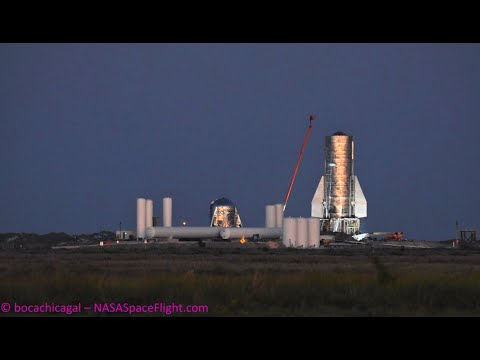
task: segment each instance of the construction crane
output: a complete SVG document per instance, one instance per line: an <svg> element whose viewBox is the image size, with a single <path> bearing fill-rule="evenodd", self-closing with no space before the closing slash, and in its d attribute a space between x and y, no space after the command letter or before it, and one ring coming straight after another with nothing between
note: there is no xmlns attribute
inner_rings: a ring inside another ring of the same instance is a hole
<svg viewBox="0 0 480 360"><path fill-rule="evenodd" d="M309 120L309 124L307 130L301 149L299 156L297 160L291 180L289 186L288 190L283 203L283 211L285 211L286 206L292 190L293 186L299 167L305 148L309 138L312 127L312 123L315 119L315 115L310 115Z"/></svg>

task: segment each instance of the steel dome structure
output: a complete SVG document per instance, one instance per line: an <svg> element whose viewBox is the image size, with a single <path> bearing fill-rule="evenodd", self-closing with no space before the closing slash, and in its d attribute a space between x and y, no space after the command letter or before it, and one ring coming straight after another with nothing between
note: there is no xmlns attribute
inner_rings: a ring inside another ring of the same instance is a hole
<svg viewBox="0 0 480 360"><path fill-rule="evenodd" d="M218 198L212 201L210 205L210 227L242 227L241 220L236 207L234 203L230 200L224 197Z"/></svg>

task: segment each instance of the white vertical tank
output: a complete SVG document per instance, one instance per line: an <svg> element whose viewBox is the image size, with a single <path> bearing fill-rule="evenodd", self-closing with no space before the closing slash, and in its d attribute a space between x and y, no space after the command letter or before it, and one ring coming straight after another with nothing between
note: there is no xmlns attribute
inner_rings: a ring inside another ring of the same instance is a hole
<svg viewBox="0 0 480 360"><path fill-rule="evenodd" d="M147 199L146 202L146 227L152 227L153 225L153 202L151 199Z"/></svg>
<svg viewBox="0 0 480 360"><path fill-rule="evenodd" d="M168 197L164 197L166 198L163 198L163 226L166 227L171 227L172 225L172 198Z"/></svg>
<svg viewBox="0 0 480 360"><path fill-rule="evenodd" d="M274 228L276 224L276 210L274 205L267 205L266 208L266 220L265 224L266 228Z"/></svg>
<svg viewBox="0 0 480 360"><path fill-rule="evenodd" d="M300 248L307 248L308 244L308 226L307 219L305 218L298 218L297 221L297 247Z"/></svg>
<svg viewBox="0 0 480 360"><path fill-rule="evenodd" d="M145 198L137 198L137 239L142 239L145 237L146 219L145 213L146 211L146 202Z"/></svg>
<svg viewBox="0 0 480 360"><path fill-rule="evenodd" d="M309 248L319 248L320 244L320 219L318 218L309 218L307 219L308 227L308 244L307 244Z"/></svg>
<svg viewBox="0 0 480 360"><path fill-rule="evenodd" d="M283 224L282 242L285 247L295 247L296 245L297 222L297 219L289 217L284 219Z"/></svg>
<svg viewBox="0 0 480 360"><path fill-rule="evenodd" d="M275 226L278 227L282 227L283 223L283 214L284 216L283 209L283 205L281 204L276 204L275 207L275 219L276 217Z"/></svg>

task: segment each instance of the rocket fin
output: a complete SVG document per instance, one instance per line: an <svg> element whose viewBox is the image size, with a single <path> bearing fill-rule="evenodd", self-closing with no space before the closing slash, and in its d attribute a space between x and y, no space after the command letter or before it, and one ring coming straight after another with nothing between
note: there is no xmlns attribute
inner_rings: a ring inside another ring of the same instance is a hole
<svg viewBox="0 0 480 360"><path fill-rule="evenodd" d="M324 199L324 176L322 176L319 183L311 203L312 207L311 208L311 216L314 217L323 218L324 216L324 205L323 207Z"/></svg>
<svg viewBox="0 0 480 360"><path fill-rule="evenodd" d="M357 176L355 176L355 216L358 218L362 218L367 217L367 201L365 197Z"/></svg>

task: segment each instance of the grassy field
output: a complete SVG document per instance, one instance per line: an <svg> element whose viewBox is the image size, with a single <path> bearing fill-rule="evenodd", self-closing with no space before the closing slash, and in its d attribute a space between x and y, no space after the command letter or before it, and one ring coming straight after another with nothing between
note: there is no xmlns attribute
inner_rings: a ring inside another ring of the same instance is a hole
<svg viewBox="0 0 480 360"><path fill-rule="evenodd" d="M9 251L0 252L0 300L22 304L39 304L43 303L72 304L114 303L147 304L156 303L207 304L210 312L204 314L176 314L171 316L474 316L480 315L480 252L449 249L374 250L370 249L280 250L252 249L147 249L141 247L128 249L104 248L84 250L35 252ZM120 316L120 314L83 312L75 316ZM9 313L4 315L25 316Z"/></svg>

